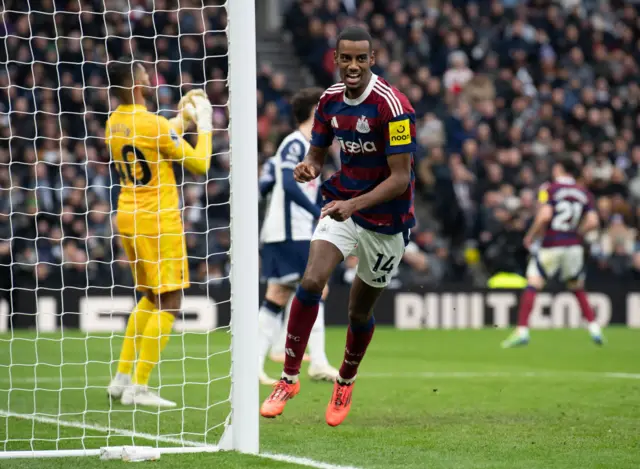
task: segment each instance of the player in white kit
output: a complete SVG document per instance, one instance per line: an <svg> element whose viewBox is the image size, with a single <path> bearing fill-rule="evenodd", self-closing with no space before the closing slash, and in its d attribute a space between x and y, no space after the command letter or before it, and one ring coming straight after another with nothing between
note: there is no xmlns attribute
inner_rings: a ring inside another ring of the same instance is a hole
<svg viewBox="0 0 640 469"><path fill-rule="evenodd" d="M306 267L310 244L316 222L320 215L320 209L317 202L320 183L319 178L306 183L297 183L293 177L293 170L298 163L303 160L309 148L314 111L323 90L314 88L302 90L292 98L292 108L298 129L286 137L278 148L277 154L266 163L260 181L261 194L270 193L269 203L261 234L261 265L263 277L268 281L267 291L259 313L259 351L260 383L270 385L276 383L264 372L264 364L267 353L277 344L287 326L283 319L283 311L289 302ZM325 352L324 309L322 303L309 340L310 364L308 372L311 379L333 381L339 372L328 363Z"/></svg>

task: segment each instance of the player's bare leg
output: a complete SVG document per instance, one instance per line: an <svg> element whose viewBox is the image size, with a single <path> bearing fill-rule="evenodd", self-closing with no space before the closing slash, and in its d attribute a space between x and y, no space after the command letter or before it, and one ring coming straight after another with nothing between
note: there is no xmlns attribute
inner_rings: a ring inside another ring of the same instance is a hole
<svg viewBox="0 0 640 469"><path fill-rule="evenodd" d="M528 323L529 323L529 317L533 308L537 291L543 288L545 284L545 279L539 275L529 275L527 278L528 284L524 291L521 295L518 312L518 324L516 330L505 340L501 344L502 348L510 348L520 346L524 346L528 344L530 339Z"/></svg>
<svg viewBox="0 0 640 469"><path fill-rule="evenodd" d="M258 343L259 361L259 380L261 384L268 385L272 385L276 383L275 379L271 378L265 373L264 368L265 359L269 350L278 339L283 327L283 311L294 292L294 289L288 285L269 283L267 289L264 300L259 311L258 317L259 339Z"/></svg>
<svg viewBox="0 0 640 469"><path fill-rule="evenodd" d="M181 309L182 290L178 290L159 294L155 302L158 313L149 319L144 331L140 346L140 353L134 374L133 385L124 391L121 401L123 405L138 405L154 407L175 407L177 403L162 398L147 388L151 372L158 362L162 351L168 342L175 318Z"/></svg>
<svg viewBox="0 0 640 469"><path fill-rule="evenodd" d="M308 374L311 379L317 381L325 381L334 382L338 374L338 370L331 366L326 355L325 344L325 316L324 312L325 306L325 301L328 295L329 290L328 286L325 286L319 306L317 318L312 328L309 338L308 346L310 357L310 364L308 370Z"/></svg>
<svg viewBox="0 0 640 469"><path fill-rule="evenodd" d="M375 323L373 316L373 307L384 288L376 288L369 285L356 276L351 288L349 303L349 322L344 357L333 391L331 398L326 410L326 422L331 426L336 426L342 423L350 411L353 389L358 369L374 333Z"/></svg>
<svg viewBox="0 0 640 469"><path fill-rule="evenodd" d="M140 349L140 343L142 339L143 332L150 317L157 312L154 302L155 298L151 291L146 291L145 294L137 304L129 317L122 346L116 375L110 383L107 389L108 395L113 399L120 399L125 389L132 384L131 373L138 353Z"/></svg>
<svg viewBox="0 0 640 469"><path fill-rule="evenodd" d="M604 338L600 326L596 321L595 314L588 301L587 295L584 290L584 282L581 280L567 282L567 287L573 292L579 304L583 317L587 321L589 334L596 345L604 345Z"/></svg>
<svg viewBox="0 0 640 469"><path fill-rule="evenodd" d="M287 329L286 354L284 369L281 379L277 382L271 394L264 402L261 407L261 416L272 418L281 414L287 401L292 398L299 392L300 386L298 377L303 356L307 346L310 333L317 317L319 306L323 291L332 273L344 257L338 248L330 242L322 240L315 240L311 242L309 257L305 272L292 303L290 316Z"/></svg>

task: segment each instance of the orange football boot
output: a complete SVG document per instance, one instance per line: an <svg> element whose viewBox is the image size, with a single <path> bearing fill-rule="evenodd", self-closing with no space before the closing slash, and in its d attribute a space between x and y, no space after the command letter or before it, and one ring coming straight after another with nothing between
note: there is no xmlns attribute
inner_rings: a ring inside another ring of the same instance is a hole
<svg viewBox="0 0 640 469"><path fill-rule="evenodd" d="M292 383L287 382L285 379L280 379L274 386L273 390L269 397L264 401L261 407L260 412L263 417L270 418L274 418L282 413L287 402L300 392L300 382Z"/></svg>
<svg viewBox="0 0 640 469"><path fill-rule="evenodd" d="M342 423L349 413L351 405L353 387L354 383L348 384L341 384L336 381L334 387L331 399L326 411L326 421L328 425L335 427Z"/></svg>

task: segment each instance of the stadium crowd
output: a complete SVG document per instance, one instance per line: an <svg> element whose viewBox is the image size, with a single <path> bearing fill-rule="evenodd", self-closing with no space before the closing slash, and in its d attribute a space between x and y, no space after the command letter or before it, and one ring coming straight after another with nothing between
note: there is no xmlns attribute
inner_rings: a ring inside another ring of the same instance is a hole
<svg viewBox="0 0 640 469"><path fill-rule="evenodd" d="M418 228L414 232L397 282L401 284L433 284L437 282L484 283L489 275L501 271L523 273L527 256L521 241L534 212L537 188L548 179L551 164L558 155L569 154L584 164L583 180L595 192L602 228L591 240L591 278L640 279L640 139L640 81L640 18L637 6L620 1L477 0L294 0L284 18L284 27L299 59L323 87L336 81L332 55L337 30L351 23L367 23L374 38L377 61L374 71L406 93L417 111L419 151L416 156ZM2 24L0 87L0 271L0 288L37 285L45 287L125 284L131 280L112 220L119 186L103 142L104 124L115 103L109 98L105 62L129 54L147 63L153 83L159 87L151 105L169 118L180 96L191 88L204 86L215 108L214 154L208 184L177 171L181 181L192 281L220 283L228 274L229 210L227 114L225 10L214 3L200 11L201 0L181 0L182 11L172 11L170 0L155 0L154 12L144 0L113 1L105 14L102 1L77 1L42 0L39 10L26 15L26 2L8 1ZM281 138L291 130L287 77L263 62L258 74L259 146L261 160L273 155ZM337 281L350 281L354 259L348 259Z"/></svg>

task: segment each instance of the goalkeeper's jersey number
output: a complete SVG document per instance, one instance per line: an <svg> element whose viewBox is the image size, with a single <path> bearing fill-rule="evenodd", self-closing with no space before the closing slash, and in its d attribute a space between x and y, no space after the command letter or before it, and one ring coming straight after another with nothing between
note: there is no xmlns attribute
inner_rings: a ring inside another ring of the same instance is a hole
<svg viewBox="0 0 640 469"><path fill-rule="evenodd" d="M116 169L121 181L124 185L133 185L138 186L147 184L151 181L152 177L151 169L142 151L132 145L126 145L122 147L121 154L122 160L114 162Z"/></svg>

